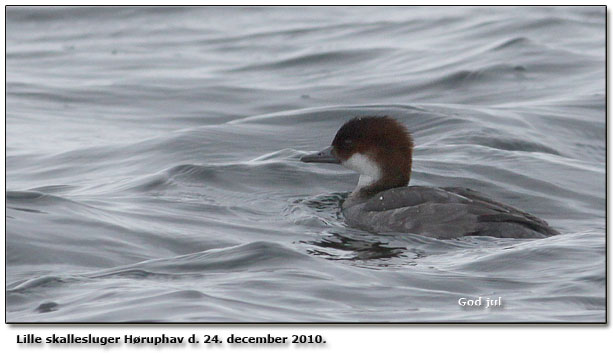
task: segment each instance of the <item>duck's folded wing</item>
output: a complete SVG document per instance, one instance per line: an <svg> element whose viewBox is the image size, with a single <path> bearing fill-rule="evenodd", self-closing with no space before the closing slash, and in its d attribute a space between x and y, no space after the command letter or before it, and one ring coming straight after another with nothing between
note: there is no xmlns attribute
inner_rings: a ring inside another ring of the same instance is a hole
<svg viewBox="0 0 613 354"><path fill-rule="evenodd" d="M474 204L478 204L489 207L493 210L498 210L501 212L495 213L480 215L479 221L484 222L511 222L520 223L535 230L536 231L548 235L556 235L560 233L550 227L547 222L539 218L524 211L502 203L493 200L482 194L468 188L452 187L447 187L443 190L471 199Z"/></svg>
<svg viewBox="0 0 613 354"><path fill-rule="evenodd" d="M450 236L467 235L488 235L498 237L544 237L559 234L556 230L552 229L545 221L516 208L495 201L475 191L465 188L452 187L448 188L437 188L417 186L412 186L392 189L379 193L365 203L362 210L365 214L376 215L386 219L392 217L397 224L403 218L408 232L427 234L431 236L443 230ZM382 225L394 221L390 220L378 223Z"/></svg>
<svg viewBox="0 0 613 354"><path fill-rule="evenodd" d="M416 206L426 203L464 203L469 201L467 198L457 193L448 191L443 188L428 187L420 186L409 186L390 189L377 194L366 202L364 206L364 211L383 211L400 208Z"/></svg>

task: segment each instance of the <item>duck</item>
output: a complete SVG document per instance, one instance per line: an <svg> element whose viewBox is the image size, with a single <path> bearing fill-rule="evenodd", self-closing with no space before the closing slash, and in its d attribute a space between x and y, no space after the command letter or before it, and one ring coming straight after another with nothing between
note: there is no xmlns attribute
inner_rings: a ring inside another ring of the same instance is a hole
<svg viewBox="0 0 613 354"><path fill-rule="evenodd" d="M498 238L543 238L560 234L545 221L524 211L493 199L472 189L463 187L437 187L410 185L414 141L407 128L397 120L388 116L363 116L351 119L343 124L337 132L330 146L318 152L304 155L299 159L305 163L321 163L338 164L359 173L358 185L341 204L341 211L348 226L377 234L390 233L414 234L441 239L449 239L467 236L488 236Z"/></svg>

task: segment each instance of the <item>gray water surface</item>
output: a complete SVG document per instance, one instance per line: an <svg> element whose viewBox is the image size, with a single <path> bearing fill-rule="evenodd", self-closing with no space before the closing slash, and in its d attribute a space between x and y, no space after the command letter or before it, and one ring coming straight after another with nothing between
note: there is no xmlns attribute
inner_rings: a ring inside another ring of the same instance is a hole
<svg viewBox="0 0 613 354"><path fill-rule="evenodd" d="M557 321L602 322L605 316L605 7L521 8L404 7L214 8L27 8L7 7L6 86L6 233L7 321L12 322L218 321L303 322ZM535 241L479 237L439 240L416 235L377 235L346 227L338 206L357 182L358 175L340 167L300 163L298 157L328 145L341 124L357 115L392 115L412 130L416 144L411 185L470 187L548 220L562 235ZM459 297L502 297L502 308L467 310L458 305Z"/></svg>

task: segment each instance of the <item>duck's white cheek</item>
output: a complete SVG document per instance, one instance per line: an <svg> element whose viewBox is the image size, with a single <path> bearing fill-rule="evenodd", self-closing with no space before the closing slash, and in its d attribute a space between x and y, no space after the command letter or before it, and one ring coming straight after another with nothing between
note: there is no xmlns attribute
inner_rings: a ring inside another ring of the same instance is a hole
<svg viewBox="0 0 613 354"><path fill-rule="evenodd" d="M353 170L363 175L370 177L374 180L378 180L380 178L381 174L380 168L379 168L377 163L373 161L369 156L358 153L354 153L349 159L344 161L342 164L345 167Z"/></svg>

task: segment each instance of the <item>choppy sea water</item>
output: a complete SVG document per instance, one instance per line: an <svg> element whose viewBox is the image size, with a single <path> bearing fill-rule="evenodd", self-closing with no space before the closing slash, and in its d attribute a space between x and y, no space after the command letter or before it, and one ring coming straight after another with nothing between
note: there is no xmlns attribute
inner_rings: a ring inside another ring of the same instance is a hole
<svg viewBox="0 0 613 354"><path fill-rule="evenodd" d="M7 8L6 99L6 319L10 322L113 322L117 321L214 322L306 322L553 321L602 322L605 312L605 7L537 8L390 7L224 8L19 8ZM300 163L299 156L328 145L342 123L357 115L390 115L402 121L413 133L416 144L411 185L470 187L548 220L562 235L535 241L479 237L439 240L417 235L373 234L346 227L338 206L357 182L357 174L341 168ZM458 298L502 298L503 307L466 309L458 305Z"/></svg>

